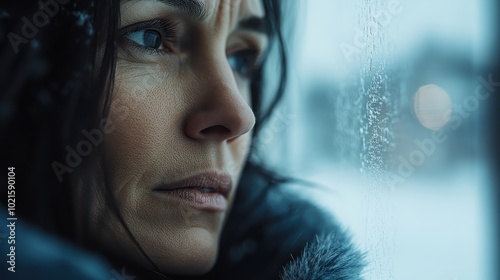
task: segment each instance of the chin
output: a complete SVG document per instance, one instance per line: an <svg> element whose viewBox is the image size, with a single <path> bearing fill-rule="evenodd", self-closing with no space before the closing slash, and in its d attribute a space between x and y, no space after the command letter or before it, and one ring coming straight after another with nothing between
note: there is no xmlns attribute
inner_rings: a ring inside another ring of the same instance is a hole
<svg viewBox="0 0 500 280"><path fill-rule="evenodd" d="M170 246L164 247L161 251L167 250L172 251L175 251L175 254L167 254L171 256L173 255L176 257L166 257L166 254L158 255L158 251L156 249L154 261L162 273L169 274L171 273L179 275L198 275L206 273L212 269L216 262L218 254L218 247L219 243L218 238L218 234L215 235L203 228L191 228L185 232L185 235L177 236L175 241L176 245L173 250Z"/></svg>

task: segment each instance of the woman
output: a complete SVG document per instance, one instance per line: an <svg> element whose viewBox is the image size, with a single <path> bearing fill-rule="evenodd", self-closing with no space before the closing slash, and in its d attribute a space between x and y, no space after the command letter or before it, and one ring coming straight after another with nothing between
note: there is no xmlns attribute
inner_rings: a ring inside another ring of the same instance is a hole
<svg viewBox="0 0 500 280"><path fill-rule="evenodd" d="M284 44L281 34L281 13L278 1L242 0L148 0L88 1L48 0L48 1L2 4L1 47L2 114L1 118L3 166L14 166L16 171L17 216L48 233L104 257L118 271L123 268L139 279L175 279L188 278L225 279L278 279L280 275L285 279L358 279L361 271L361 257L331 218L316 207L285 190L290 181L276 176L248 160L253 140L283 93L283 80L270 105L263 104L263 67L270 45L278 43L283 65L281 76L285 78ZM322 234L330 234L319 244L314 244ZM313 244L298 258L308 241ZM292 255L297 259L284 270L284 266L293 260ZM47 270L36 273L42 278Z"/></svg>

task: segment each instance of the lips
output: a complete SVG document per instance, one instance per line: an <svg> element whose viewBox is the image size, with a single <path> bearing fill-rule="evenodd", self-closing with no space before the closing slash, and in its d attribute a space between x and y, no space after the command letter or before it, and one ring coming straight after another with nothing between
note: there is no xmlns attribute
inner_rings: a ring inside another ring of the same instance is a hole
<svg viewBox="0 0 500 280"><path fill-rule="evenodd" d="M232 181L230 175L223 173L209 172L196 175L174 183L160 186L154 189L155 192L170 199L173 199L199 209L203 210L224 211L227 207L227 200L231 192L232 186Z"/></svg>

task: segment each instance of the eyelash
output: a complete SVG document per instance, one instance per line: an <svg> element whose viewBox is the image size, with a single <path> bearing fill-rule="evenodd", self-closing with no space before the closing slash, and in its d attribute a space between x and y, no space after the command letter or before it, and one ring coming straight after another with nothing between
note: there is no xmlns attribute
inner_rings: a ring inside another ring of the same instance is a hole
<svg viewBox="0 0 500 280"><path fill-rule="evenodd" d="M158 49L143 46L135 42L131 39L126 37L132 34L142 31L147 31L149 30L156 31L160 34L161 38L160 39L163 47L165 47L165 41L175 43L177 38L178 33L177 24L171 20L159 19L154 19L156 20L147 21L139 23L123 28L120 33L120 40L127 45L132 48L137 49L140 51L147 51L153 54L164 54L169 52L168 50Z"/></svg>

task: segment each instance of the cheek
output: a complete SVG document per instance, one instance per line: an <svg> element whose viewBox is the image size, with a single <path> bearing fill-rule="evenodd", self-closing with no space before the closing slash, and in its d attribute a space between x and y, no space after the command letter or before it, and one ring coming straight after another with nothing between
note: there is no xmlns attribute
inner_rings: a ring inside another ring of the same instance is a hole
<svg viewBox="0 0 500 280"><path fill-rule="evenodd" d="M252 107L251 100L250 82L246 79L244 79L236 77L236 79L235 79L240 93L249 106Z"/></svg>
<svg viewBox="0 0 500 280"><path fill-rule="evenodd" d="M233 156L233 161L240 163L245 160L248 154L250 147L251 142L252 140L251 133L247 133L247 134L241 136L236 139L232 142L230 142L231 152Z"/></svg>
<svg viewBox="0 0 500 280"><path fill-rule="evenodd" d="M249 153L251 142L252 141L251 132L246 134L239 137L229 144L230 149L230 153L232 157L230 161L231 163L229 167L230 172L236 174L238 181L241 174L247 158Z"/></svg>
<svg viewBox="0 0 500 280"><path fill-rule="evenodd" d="M109 114L109 118L115 126L115 130L106 137L106 157L112 164L115 178L127 178L134 174L139 175L159 161L168 152L168 159L173 161L180 156L179 149L173 148L178 141L181 129L182 115L179 108L183 107L182 101L177 94L165 94L172 92L165 84L161 89L152 75L133 76L129 74L116 78L113 99Z"/></svg>

